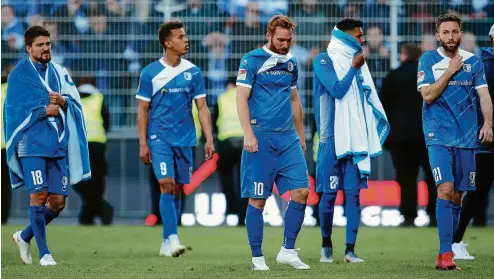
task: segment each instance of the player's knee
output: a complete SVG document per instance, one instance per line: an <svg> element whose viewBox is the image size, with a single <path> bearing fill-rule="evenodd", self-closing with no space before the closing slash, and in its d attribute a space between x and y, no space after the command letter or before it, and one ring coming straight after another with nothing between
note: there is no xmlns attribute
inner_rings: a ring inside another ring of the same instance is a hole
<svg viewBox="0 0 494 279"><path fill-rule="evenodd" d="M48 207L53 213L58 214L65 208L65 197L63 196L57 195L53 195L48 198L48 203L47 205Z"/></svg>
<svg viewBox="0 0 494 279"><path fill-rule="evenodd" d="M41 192L31 193L30 196L30 205L33 206L44 206L46 203L48 198L48 194L47 191L43 191Z"/></svg>
<svg viewBox="0 0 494 279"><path fill-rule="evenodd" d="M166 179L160 179L159 181L161 193L170 194L174 194L175 188L175 183L173 179L169 178L164 178Z"/></svg>
<svg viewBox="0 0 494 279"><path fill-rule="evenodd" d="M291 199L295 202L305 204L308 198L309 194L310 190L305 188L301 189L291 190Z"/></svg>
<svg viewBox="0 0 494 279"><path fill-rule="evenodd" d="M266 202L266 200L262 199L255 199L249 198L249 204L254 207L258 209L259 209L263 210Z"/></svg>
<svg viewBox="0 0 494 279"><path fill-rule="evenodd" d="M454 192L452 198L452 203L455 205L461 205L462 202L463 192Z"/></svg>
<svg viewBox="0 0 494 279"><path fill-rule="evenodd" d="M452 200L453 198L454 188L453 184L449 182L444 182L446 183L441 183L437 188L438 198L446 200Z"/></svg>

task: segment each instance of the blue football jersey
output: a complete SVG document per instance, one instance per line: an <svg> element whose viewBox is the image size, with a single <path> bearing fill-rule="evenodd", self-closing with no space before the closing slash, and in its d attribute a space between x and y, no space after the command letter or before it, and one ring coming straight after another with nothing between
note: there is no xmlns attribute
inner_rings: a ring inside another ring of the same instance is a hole
<svg viewBox="0 0 494 279"><path fill-rule="evenodd" d="M150 103L148 131L148 139L159 139L165 142L171 146L180 147L190 147L195 146L197 142L194 122L192 114L192 100L206 97L203 77L199 68L190 62L182 58L180 64L175 67L169 66L161 59L150 64L142 70L138 88L136 98Z"/></svg>
<svg viewBox="0 0 494 279"><path fill-rule="evenodd" d="M439 145L463 148L475 148L478 136L477 119L477 94L476 89L483 87L487 87L484 71L482 63L478 57L471 53L460 49L458 54L463 57L464 66L452 78L440 97L430 104L424 102L422 118L423 122L423 131L427 145ZM432 84L438 80L446 71L451 59L443 54L441 48L424 53L419 60L417 79L418 89Z"/></svg>
<svg viewBox="0 0 494 279"><path fill-rule="evenodd" d="M296 88L298 74L298 70L296 61L291 54L283 55L277 54L264 47L252 51L244 55L241 60L237 78L237 86L241 86L251 88L251 93L248 103L250 111L251 121L252 128L254 132L268 132L295 131L290 99L292 89Z"/></svg>

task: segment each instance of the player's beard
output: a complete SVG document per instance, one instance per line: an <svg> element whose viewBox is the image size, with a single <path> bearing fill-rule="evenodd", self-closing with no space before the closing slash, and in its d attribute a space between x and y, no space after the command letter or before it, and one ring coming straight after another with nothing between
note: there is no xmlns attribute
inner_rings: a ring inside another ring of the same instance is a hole
<svg viewBox="0 0 494 279"><path fill-rule="evenodd" d="M269 49L274 52L281 55L285 55L288 54L289 50L289 48L287 49L277 49L274 44L273 39L271 39L269 45Z"/></svg>
<svg viewBox="0 0 494 279"><path fill-rule="evenodd" d="M38 60L41 63L45 64L51 61L51 52L45 52L41 54ZM47 54L49 55L46 55Z"/></svg>
<svg viewBox="0 0 494 279"><path fill-rule="evenodd" d="M461 43L461 39L460 39L456 42L453 41L454 45L452 46L448 46L448 42L452 42L450 40L446 41L447 42L441 40L440 43L443 48L447 51L453 53L455 53L458 49Z"/></svg>

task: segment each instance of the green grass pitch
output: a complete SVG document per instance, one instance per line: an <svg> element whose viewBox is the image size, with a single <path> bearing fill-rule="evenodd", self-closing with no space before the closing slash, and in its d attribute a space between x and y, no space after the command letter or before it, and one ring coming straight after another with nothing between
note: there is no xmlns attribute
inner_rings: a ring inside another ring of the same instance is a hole
<svg viewBox="0 0 494 279"><path fill-rule="evenodd" d="M494 229L479 229L469 228L465 239L468 243L470 252L477 257L477 261L457 261L463 271L436 271L434 267L438 246L438 237L435 228L361 228L357 242L356 253L367 261L362 264L346 264L343 260L345 229L340 227L334 230L333 242L336 262L331 264L319 264L320 242L319 228L303 227L296 244L300 251L300 258L311 266L310 270L294 270L286 266L277 264L275 258L280 248L283 228L265 227L263 251L271 270L266 272L254 272L250 270L250 251L247 240L245 228L231 228L179 227L179 233L182 243L193 248L180 258L171 258L159 257L161 227L127 226L89 227L52 225L47 228L49 246L58 266L54 267L40 267L36 245L32 247L34 264L29 266L22 264L17 249L11 241L12 233L19 229L19 226L2 226L1 278L92 278L224 278L353 278L494 278Z"/></svg>

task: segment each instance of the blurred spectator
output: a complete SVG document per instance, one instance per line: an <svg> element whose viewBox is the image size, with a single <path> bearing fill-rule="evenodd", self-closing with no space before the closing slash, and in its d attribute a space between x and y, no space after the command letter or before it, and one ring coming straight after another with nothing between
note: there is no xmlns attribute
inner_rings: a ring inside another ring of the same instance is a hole
<svg viewBox="0 0 494 279"><path fill-rule="evenodd" d="M357 19L361 17L360 14L360 7L356 4L348 4L343 7L343 17L346 18L350 18Z"/></svg>
<svg viewBox="0 0 494 279"><path fill-rule="evenodd" d="M217 5L219 10L232 16L239 18L243 20L246 15L245 10L247 9L250 2L255 2L259 5L260 9L260 19L261 23L266 24L271 17L277 14L282 14L286 15L288 12L288 1L286 0L227 0L218 0Z"/></svg>
<svg viewBox="0 0 494 279"><path fill-rule="evenodd" d="M91 179L79 183L74 186L74 190L78 193L81 198L82 202L79 215L79 223L82 225L94 225L94 219L99 216L103 225L110 225L113 220L113 208L104 198L106 186L105 176L107 172L106 153L106 145L107 139L106 134L109 130L110 125L109 110L104 101L104 97L94 85L94 79L83 82L78 88L80 94L86 127L91 169Z"/></svg>
<svg viewBox="0 0 494 279"><path fill-rule="evenodd" d="M217 10L216 5L204 4L202 0L187 0L187 9L174 13L173 16L180 19L185 23L185 31L189 40L189 46L190 50L187 59L198 66L199 68L203 69L207 67L207 57L206 52L207 50L202 47L202 38L212 32L223 32L223 20Z"/></svg>
<svg viewBox="0 0 494 279"><path fill-rule="evenodd" d="M480 57L481 53L481 48L479 48L476 41L476 37L473 33L469 32L464 32L462 36L461 41L460 48L464 50L472 53L479 57Z"/></svg>
<svg viewBox="0 0 494 279"><path fill-rule="evenodd" d="M49 31L50 35L50 40L52 49L51 52L52 55L51 58L53 62L63 65L68 68L72 68L72 60L65 57L70 56L70 52L64 45L59 42L58 37L59 33L58 32L58 24L54 21L48 20L43 23L43 26Z"/></svg>
<svg viewBox="0 0 494 279"><path fill-rule="evenodd" d="M435 33L435 21L436 17L440 14L441 8L439 0L432 0L425 2L418 2L414 0L405 0L405 7L407 11L406 15L410 18L407 30L409 34L415 34L417 35L431 33Z"/></svg>
<svg viewBox="0 0 494 279"><path fill-rule="evenodd" d="M435 36L436 35L429 34L425 34L421 36L420 47L422 52L424 52L437 49L437 40Z"/></svg>
<svg viewBox="0 0 494 279"><path fill-rule="evenodd" d="M238 215L238 225L242 226L245 225L246 210L248 203L248 199L242 199L240 189L240 169L243 146L243 132L237 112L236 105L236 95L235 78L231 78L228 84L227 91L222 93L219 97L212 119L214 129L218 139L218 149L219 157L217 169L221 188L226 198L227 205L226 210L226 215L233 214Z"/></svg>
<svg viewBox="0 0 494 279"><path fill-rule="evenodd" d="M311 50L315 47L318 51L321 46L320 38L328 36L330 27L326 21L326 16L322 10L317 8L317 0L302 0L300 8L297 6L291 13L292 16L297 24L295 31L297 35L297 40L299 45L307 49Z"/></svg>
<svg viewBox="0 0 494 279"><path fill-rule="evenodd" d="M390 7L387 0L378 0L374 1L367 1L365 8L365 12L363 14L366 19L366 21L370 21L370 23L378 26L382 30L385 35L389 35L390 29L389 14L390 16Z"/></svg>
<svg viewBox="0 0 494 279"><path fill-rule="evenodd" d="M9 47L13 49L20 50L24 47L24 35L25 27L22 22L18 20L15 14L13 7L10 5L2 5L1 10L1 21L2 41L8 41Z"/></svg>
<svg viewBox="0 0 494 279"><path fill-rule="evenodd" d="M214 107L216 104L218 96L225 91L228 78L228 69L227 60L229 55L228 52L227 47L229 43L229 38L224 34L213 32L206 36L203 41L203 45L208 48L208 61L206 71L206 87L208 94L208 98L207 100L208 106Z"/></svg>
<svg viewBox="0 0 494 279"><path fill-rule="evenodd" d="M248 52L253 50L263 45L263 42L265 38L266 30L260 23L260 11L259 4L255 2L249 2L245 10L245 16L243 22L235 22L232 27L230 32L232 41L231 49L233 54L241 56L238 59L243 55ZM238 63L236 63L235 67L238 68Z"/></svg>
<svg viewBox="0 0 494 279"><path fill-rule="evenodd" d="M83 6L84 0L68 0L66 4L58 8L55 12L53 16L54 18L63 19L60 23L59 28L59 34L63 37L68 37L61 42L70 50L74 50L74 42L78 40L77 35L81 34L85 34L89 32L89 20L87 16L88 12L87 8Z"/></svg>
<svg viewBox="0 0 494 279"><path fill-rule="evenodd" d="M422 99L416 88L418 60L421 53L420 49L414 44L404 44L401 49L400 58L401 63L400 67L390 72L384 80L380 95L381 100L390 124L393 128L390 133L385 146L390 149L393 162L396 172L396 178L401 188L401 196L400 211L404 218L404 226L414 226L414 221L417 216L417 177L421 167L425 171L429 192L428 214L431 218L431 224L434 224L435 208L435 185L431 171L428 155L422 130Z"/></svg>
<svg viewBox="0 0 494 279"><path fill-rule="evenodd" d="M376 88L380 88L382 84L383 77L376 74L383 73L387 72L390 68L390 52L389 48L385 45L384 38L382 34L381 29L377 26L371 26L367 29L365 38L367 43L364 47L364 52L366 56L366 62L368 65L370 71L375 74L372 76L375 80Z"/></svg>

